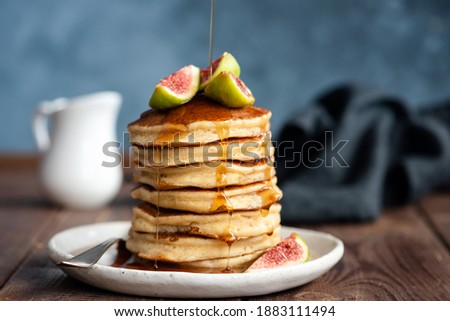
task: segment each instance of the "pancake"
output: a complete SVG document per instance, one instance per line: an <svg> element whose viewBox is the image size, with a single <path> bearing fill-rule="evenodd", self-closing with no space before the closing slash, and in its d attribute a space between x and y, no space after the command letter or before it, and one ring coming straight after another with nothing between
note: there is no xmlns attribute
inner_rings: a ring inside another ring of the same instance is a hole
<svg viewBox="0 0 450 321"><path fill-rule="evenodd" d="M214 142L209 144L203 145L176 147L154 148L147 148L140 146L132 146L132 159L133 163L146 167L169 167L190 164L207 163L215 161L224 161L228 160L239 161L250 161L273 157L274 153L274 149L270 141L270 135L262 136L245 139L231 139L219 142Z"/></svg>
<svg viewBox="0 0 450 321"><path fill-rule="evenodd" d="M194 270L201 268L210 269L223 269L230 268L234 270L239 270L244 271L258 258L267 250L263 250L259 251L256 251L252 253L243 255L226 258L213 259L209 260L203 260L188 262L179 263L181 270L185 271Z"/></svg>
<svg viewBox="0 0 450 321"><path fill-rule="evenodd" d="M159 186L160 190L176 189L186 187L195 187L207 189L233 185L244 185L266 180L275 176L275 169L271 161L265 159L251 162L226 161L228 162L219 161L204 163L199 163L195 166L186 165L186 166L165 167L161 168L151 167L144 167L136 164L133 169L134 177L135 181L155 187Z"/></svg>
<svg viewBox="0 0 450 321"><path fill-rule="evenodd" d="M132 229L137 232L156 233L158 228L159 233L167 234L168 233L199 235L214 238L226 239L233 238L245 238L255 236L266 233L271 233L280 223L280 217L281 205L277 203L271 205L269 209L264 209L249 211L236 211L231 214L225 213L221 213L206 215L200 215L192 213L172 211L172 210L160 209L158 218L156 207L143 203L133 208Z"/></svg>
<svg viewBox="0 0 450 321"><path fill-rule="evenodd" d="M132 225L125 247L145 264L165 262L168 268L176 266L175 270L202 272L208 269L215 272L230 268L243 271L262 254L280 242L280 217L281 205L276 202L282 198L282 192L277 186L276 174L273 165L274 149L271 143L270 120L272 113L268 110L254 106L231 108L223 106L200 93L189 102L180 106L162 111L153 109L144 112L139 119L128 125L130 136L134 180L141 184L131 192L131 196L142 203L133 207Z"/></svg>
<svg viewBox="0 0 450 321"><path fill-rule="evenodd" d="M276 245L280 240L280 227L276 227L272 233L268 234L264 234L244 239L237 240L230 245L223 240L203 237L179 234L171 234L167 235L160 233L157 241L155 233L141 233L130 229L128 240L126 242L126 246L128 250L134 253L139 257L149 260L159 260L167 262L190 262L203 260L220 259L225 259L228 257L235 257L254 253L258 251L263 251Z"/></svg>
<svg viewBox="0 0 450 321"><path fill-rule="evenodd" d="M179 262L175 263L158 261L158 270L165 271L177 271L203 273L222 273L226 270L229 270L226 272L244 272L257 258L263 254L266 250L258 251L252 253L234 257L203 260L188 262ZM154 260L148 260L136 257L135 262L142 266L148 266L150 270L154 270Z"/></svg>
<svg viewBox="0 0 450 321"><path fill-rule="evenodd" d="M228 108L202 95L198 95L189 102L181 106L167 110L161 111L153 109L143 113L139 119L129 124L128 129L130 133L130 142L133 144L138 144L142 146L159 146L171 144L191 145L194 144L204 144L212 142L231 138L250 137L259 137L269 132L271 112L263 108L252 106L248 106L241 108Z"/></svg>
<svg viewBox="0 0 450 321"><path fill-rule="evenodd" d="M220 192L216 189L203 189L189 188L177 190L165 190L159 191L149 186L145 185L139 186L131 192L132 197L138 200L162 207L184 211L206 214L226 211L231 210L235 211L242 210L251 210L255 209L266 208L281 199L282 195L281 191L276 185L276 177L269 180L241 186L224 187Z"/></svg>

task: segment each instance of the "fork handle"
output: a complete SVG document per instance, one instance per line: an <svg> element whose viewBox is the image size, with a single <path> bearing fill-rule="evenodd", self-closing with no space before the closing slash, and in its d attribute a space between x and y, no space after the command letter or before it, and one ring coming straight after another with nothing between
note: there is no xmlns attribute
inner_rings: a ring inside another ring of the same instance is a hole
<svg viewBox="0 0 450 321"><path fill-rule="evenodd" d="M70 266L75 267L86 268L90 267L99 261L99 260L108 249L115 243L121 239L117 238L111 238L86 251L67 260L59 262L57 265L62 266Z"/></svg>

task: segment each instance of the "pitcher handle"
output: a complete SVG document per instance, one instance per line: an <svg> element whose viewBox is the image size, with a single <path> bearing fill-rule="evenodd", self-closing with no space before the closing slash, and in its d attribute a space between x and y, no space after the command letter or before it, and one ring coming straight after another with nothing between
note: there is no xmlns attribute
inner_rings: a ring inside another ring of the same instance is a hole
<svg viewBox="0 0 450 321"><path fill-rule="evenodd" d="M56 112L63 110L67 104L67 99L63 98L59 98L52 101L44 101L39 104L34 115L33 122L33 131L35 139L37 143L38 148L41 153L45 152L49 150L51 144L49 132L48 127L48 120L50 116Z"/></svg>

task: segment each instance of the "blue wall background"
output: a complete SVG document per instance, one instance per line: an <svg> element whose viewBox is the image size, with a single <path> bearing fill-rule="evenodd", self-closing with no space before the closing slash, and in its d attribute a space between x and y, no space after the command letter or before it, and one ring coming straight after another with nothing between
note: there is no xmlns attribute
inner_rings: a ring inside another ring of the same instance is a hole
<svg viewBox="0 0 450 321"><path fill-rule="evenodd" d="M237 57L242 67L242 78L253 91L258 105L270 108L274 113L272 124L275 137L284 122L297 109L303 106L321 91L343 81L359 81L379 87L400 96L415 106L450 96L450 1L445 0L216 0L216 25L214 57L228 50ZM191 63L205 67L208 59L209 0L38 0L1 0L0 8L0 151L35 151L35 146L30 127L33 111L38 101L63 96L73 96L107 89L120 91L125 97L118 125L119 133L147 107L147 102L157 81L183 66Z"/></svg>

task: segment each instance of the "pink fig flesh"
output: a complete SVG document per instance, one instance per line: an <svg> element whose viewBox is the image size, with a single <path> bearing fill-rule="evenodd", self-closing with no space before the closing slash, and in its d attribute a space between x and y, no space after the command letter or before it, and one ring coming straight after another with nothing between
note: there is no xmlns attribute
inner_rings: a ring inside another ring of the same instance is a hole
<svg viewBox="0 0 450 321"><path fill-rule="evenodd" d="M162 80L157 84L149 102L150 107L157 109L163 109L175 107L184 104L194 97L198 90L200 78L200 70L197 66L189 65L184 67Z"/></svg>
<svg viewBox="0 0 450 321"><path fill-rule="evenodd" d="M184 94L190 90L191 79L191 75L189 73L185 72L176 72L160 81L161 85L166 87L172 91L177 94Z"/></svg>
<svg viewBox="0 0 450 321"><path fill-rule="evenodd" d="M218 58L212 62L210 66L200 71L200 83L199 90L205 89L209 83L215 79L221 72L226 71L231 72L238 77L240 76L240 68L239 64L232 54L225 52Z"/></svg>
<svg viewBox="0 0 450 321"><path fill-rule="evenodd" d="M292 265L301 263L306 262L309 258L309 252L308 248L306 244L296 233L292 233L292 234L274 247L269 250L260 257L248 268L246 272L248 272L276 267Z"/></svg>
<svg viewBox="0 0 450 321"><path fill-rule="evenodd" d="M207 82L207 81L210 77L217 69L217 67L222 59L223 58L222 56L218 58L213 62L212 62L211 66L206 68L202 69L200 73L200 83L202 84Z"/></svg>

